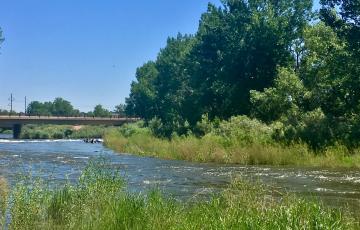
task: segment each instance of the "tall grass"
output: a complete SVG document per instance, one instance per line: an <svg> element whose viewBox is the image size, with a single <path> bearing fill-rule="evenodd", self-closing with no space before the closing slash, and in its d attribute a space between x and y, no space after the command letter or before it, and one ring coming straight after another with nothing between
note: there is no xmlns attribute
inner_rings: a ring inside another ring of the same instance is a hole
<svg viewBox="0 0 360 230"><path fill-rule="evenodd" d="M181 136L174 136L170 139L155 137L149 129L131 124L116 130L111 130L105 134L105 145L110 148L118 152L129 153L166 159L174 159L201 162L207 162L230 163L248 165L287 165L310 166L333 167L345 167L360 168L360 149L356 149L351 151L341 145L329 147L321 152L315 152L308 148L307 144L292 144L288 145L282 144L271 139L271 135L266 130L266 135L262 135L261 133L236 127L219 129L215 132L211 132L201 137L197 137L193 135Z"/></svg>
<svg viewBox="0 0 360 230"><path fill-rule="evenodd" d="M239 180L235 181L228 189L220 195L215 196L208 201L198 201L191 203L183 203L163 196L158 192L151 192L146 195L136 195L127 193L124 189L124 182L118 174L101 167L95 164L87 168L76 185L69 184L57 189L49 189L38 181L31 186L27 186L23 183L16 186L11 193L12 204L10 206L10 212L11 216L7 227L11 229L351 229L359 227L351 216L344 211L335 210L324 206L315 201L306 201L290 195L284 195L280 197L272 196L272 191L264 186Z"/></svg>
<svg viewBox="0 0 360 230"><path fill-rule="evenodd" d="M107 129L112 129L104 126L83 126L78 129L74 129L74 127L69 125L27 125L23 127L21 134L21 138L26 139L58 139L71 138L75 139L84 138L101 138L104 134Z"/></svg>
<svg viewBox="0 0 360 230"><path fill-rule="evenodd" d="M6 214L8 200L9 190L8 185L6 179L0 176L0 226L4 226L5 222L5 218Z"/></svg>

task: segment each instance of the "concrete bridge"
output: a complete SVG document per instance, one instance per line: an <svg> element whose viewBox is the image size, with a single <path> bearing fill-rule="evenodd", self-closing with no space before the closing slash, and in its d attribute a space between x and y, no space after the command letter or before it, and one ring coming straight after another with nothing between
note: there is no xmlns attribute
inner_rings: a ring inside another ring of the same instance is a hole
<svg viewBox="0 0 360 230"><path fill-rule="evenodd" d="M16 140L20 137L21 129L22 125L31 124L44 124L67 125L99 125L116 126L120 126L126 123L130 123L135 122L139 120L139 118L124 118L112 117L108 118L92 117L65 117L43 116L19 116L13 115L15 116L0 116L0 128L9 128L13 129L13 136Z"/></svg>

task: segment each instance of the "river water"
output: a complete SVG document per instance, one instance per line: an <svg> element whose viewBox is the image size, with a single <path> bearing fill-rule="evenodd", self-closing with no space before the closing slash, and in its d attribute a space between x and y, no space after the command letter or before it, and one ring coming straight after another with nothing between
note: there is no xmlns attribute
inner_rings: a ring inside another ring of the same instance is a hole
<svg viewBox="0 0 360 230"><path fill-rule="evenodd" d="M144 192L155 188L159 189L164 193L181 200L190 200L207 197L224 189L228 186L232 178L241 177L247 179L254 179L275 187L281 191L292 192L304 197L318 197L326 204L337 207L349 206L351 210L360 211L360 170L342 170L307 168L282 167L248 166L209 164L192 163L180 161L172 161L115 153L99 144L87 144L79 140L48 140L28 141L22 140L0 139L0 176L5 177L12 186L25 175L30 175L41 178L53 185L61 184L69 180L74 183L78 178L81 172L91 159L105 158L110 163L112 167L120 169L127 183L128 190L132 192Z"/></svg>

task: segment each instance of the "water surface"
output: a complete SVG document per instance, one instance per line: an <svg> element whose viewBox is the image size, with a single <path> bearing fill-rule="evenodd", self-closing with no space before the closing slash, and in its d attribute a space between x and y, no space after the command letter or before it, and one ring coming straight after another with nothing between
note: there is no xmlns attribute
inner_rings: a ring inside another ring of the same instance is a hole
<svg viewBox="0 0 360 230"><path fill-rule="evenodd" d="M42 140L28 141L22 140L0 139L0 175L5 177L13 185L25 175L40 177L54 185L61 184L68 180L76 182L81 172L91 159L106 158L112 167L120 169L126 179L129 191L134 192L145 192L150 189L157 188L178 199L189 200L206 197L212 194L223 190L228 186L232 178L239 177L254 179L273 186L280 191L289 191L305 197L317 197L329 205L338 207L349 205L352 210L360 210L360 170L342 170L307 168L285 167L246 166L192 163L180 161L171 161L145 157L139 157L127 154L117 154L99 144L87 144L79 140Z"/></svg>

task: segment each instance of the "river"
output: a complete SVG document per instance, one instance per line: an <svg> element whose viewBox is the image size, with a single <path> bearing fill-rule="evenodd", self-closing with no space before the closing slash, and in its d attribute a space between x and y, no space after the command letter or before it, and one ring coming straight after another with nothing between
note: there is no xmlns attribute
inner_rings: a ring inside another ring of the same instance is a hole
<svg viewBox="0 0 360 230"><path fill-rule="evenodd" d="M0 139L0 176L5 177L12 186L25 175L41 178L53 185L60 185L67 181L76 182L81 172L91 159L105 158L110 163L112 167L120 169L127 183L127 187L130 192L144 192L155 188L160 189L163 193L178 199L187 201L207 197L224 189L228 186L232 178L239 177L258 180L275 187L282 191L292 192L304 197L318 197L326 204L336 207L348 205L351 210L360 210L360 170L344 170L286 167L248 166L209 164L192 163L181 161L172 161L115 153L99 144L87 144L79 140L40 140L30 141L22 140ZM5 138L4 134L0 138Z"/></svg>

